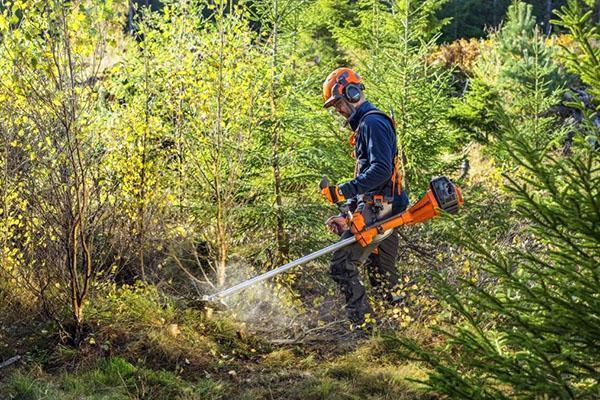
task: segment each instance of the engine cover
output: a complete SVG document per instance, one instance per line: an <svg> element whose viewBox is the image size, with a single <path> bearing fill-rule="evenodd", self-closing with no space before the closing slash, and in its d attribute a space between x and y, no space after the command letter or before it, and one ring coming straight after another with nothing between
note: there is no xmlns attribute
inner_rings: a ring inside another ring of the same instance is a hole
<svg viewBox="0 0 600 400"><path fill-rule="evenodd" d="M456 214L463 202L460 190L450 179L445 176L433 177L430 183L430 188L437 202L440 209L451 214Z"/></svg>

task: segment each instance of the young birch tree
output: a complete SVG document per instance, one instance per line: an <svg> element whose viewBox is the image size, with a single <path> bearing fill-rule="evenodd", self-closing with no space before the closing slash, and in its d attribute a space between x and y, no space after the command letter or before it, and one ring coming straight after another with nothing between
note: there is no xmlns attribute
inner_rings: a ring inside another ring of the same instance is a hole
<svg viewBox="0 0 600 400"><path fill-rule="evenodd" d="M86 1L64 4L60 2L25 2L14 1L3 12L3 19L19 23L2 24L2 59L9 68L3 76L0 88L3 109L14 111L11 118L3 117L3 127L18 132L13 151L25 155L22 168L25 174L23 191L27 236L36 243L30 247L24 265L33 269L28 284L42 294L50 287L62 289L66 287L73 325L72 338L78 344L83 325L85 303L111 241L98 240L110 229L109 195L113 189L103 178L103 160L105 156L102 142L95 132L95 113L104 57L107 47L108 29L114 14L110 4L97 5ZM55 297L61 300L63 292L59 291Z"/></svg>
<svg viewBox="0 0 600 400"><path fill-rule="evenodd" d="M242 194L245 183L242 179L249 150L258 121L257 117L261 96L264 92L263 77L265 59L254 47L255 34L249 29L247 12L243 6L218 0L209 7L212 11L211 18L215 23L206 23L194 39L195 46L194 53L196 59L186 86L190 93L188 109L185 115L185 145L189 155L187 170L192 183L190 206L196 219L197 229L211 251L217 287L225 284L228 263L234 241L239 237L239 214L248 200ZM200 21L201 16L199 12L190 22Z"/></svg>

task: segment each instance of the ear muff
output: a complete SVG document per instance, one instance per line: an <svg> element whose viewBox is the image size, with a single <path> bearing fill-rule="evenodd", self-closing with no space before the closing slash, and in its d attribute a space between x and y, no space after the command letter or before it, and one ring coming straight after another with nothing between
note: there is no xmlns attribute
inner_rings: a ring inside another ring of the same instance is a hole
<svg viewBox="0 0 600 400"><path fill-rule="evenodd" d="M345 88L344 93L343 93L345 98L351 103L355 103L359 101L361 96L362 90L364 86L362 84L356 85L358 84L348 84Z"/></svg>
<svg viewBox="0 0 600 400"><path fill-rule="evenodd" d="M349 75L348 72L345 72L336 79L336 83L332 87L331 95L337 99L344 98L351 103L355 103L359 101L361 96L362 91L364 88L363 84L348 83L347 79Z"/></svg>

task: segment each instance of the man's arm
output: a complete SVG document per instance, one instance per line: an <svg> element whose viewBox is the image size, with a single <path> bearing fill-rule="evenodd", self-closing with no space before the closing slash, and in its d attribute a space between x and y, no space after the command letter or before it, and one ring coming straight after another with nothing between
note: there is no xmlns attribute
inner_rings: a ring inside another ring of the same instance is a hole
<svg viewBox="0 0 600 400"><path fill-rule="evenodd" d="M388 121L381 118L367 117L371 120L363 125L364 132L361 132L367 140L367 151L369 155L369 168L350 181L339 186L341 192L347 198L352 198L361 194L367 193L381 186L391 177L393 170L393 163L395 154L394 141L394 132Z"/></svg>

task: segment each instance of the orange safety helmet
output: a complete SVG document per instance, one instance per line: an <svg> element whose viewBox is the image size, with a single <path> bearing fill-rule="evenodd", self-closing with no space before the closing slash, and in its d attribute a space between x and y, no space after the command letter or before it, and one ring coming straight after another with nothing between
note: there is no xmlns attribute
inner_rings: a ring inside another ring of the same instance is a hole
<svg viewBox="0 0 600 400"><path fill-rule="evenodd" d="M337 101L342 98L346 98L349 102L354 103L360 100L361 94L364 87L362 83L362 79L356 72L349 68L345 67L341 67L333 71L326 79L323 84L323 96L325 101L324 106L326 108L332 106Z"/></svg>

